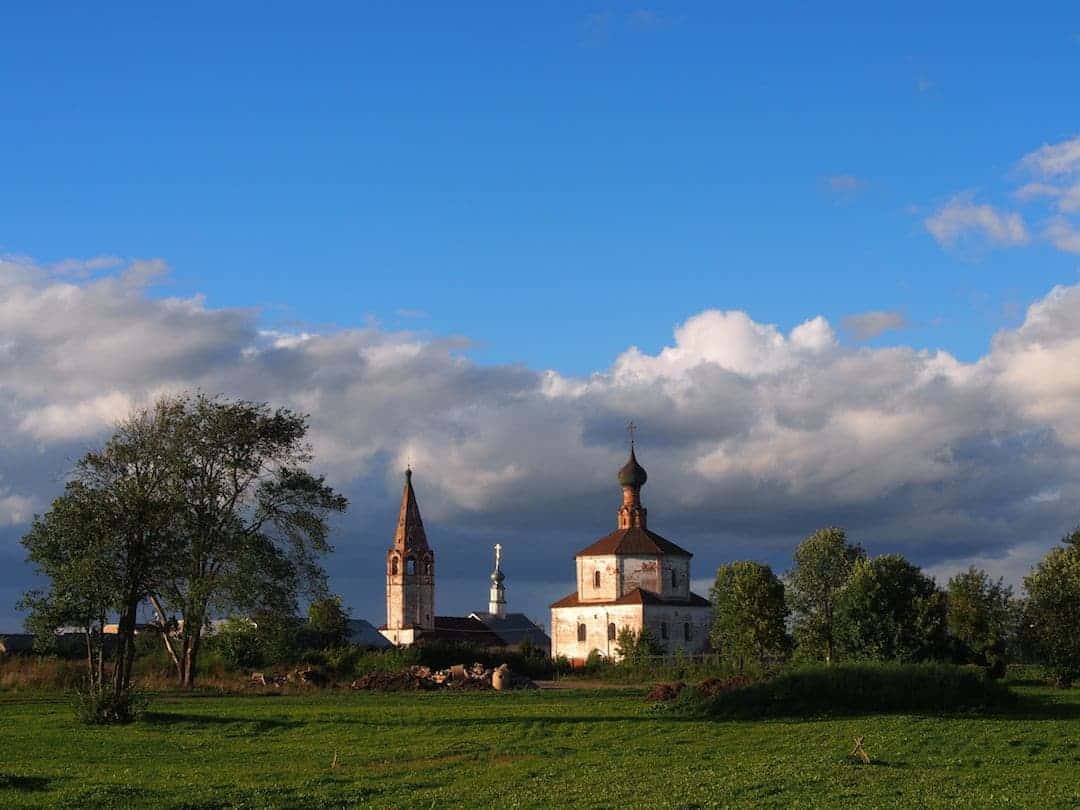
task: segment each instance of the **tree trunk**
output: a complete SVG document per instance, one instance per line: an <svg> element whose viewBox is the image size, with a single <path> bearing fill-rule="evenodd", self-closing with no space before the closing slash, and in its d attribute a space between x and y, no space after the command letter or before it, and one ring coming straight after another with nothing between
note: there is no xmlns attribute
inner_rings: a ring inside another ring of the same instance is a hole
<svg viewBox="0 0 1080 810"><path fill-rule="evenodd" d="M131 676L135 655L135 637L137 613L139 600L130 600L119 616L116 648L114 653L115 667L113 680L114 686L114 694L119 697L131 688Z"/></svg>
<svg viewBox="0 0 1080 810"><path fill-rule="evenodd" d="M92 623L88 621L85 628L86 638L86 647L88 674L91 689L95 688L95 665L93 652Z"/></svg>
<svg viewBox="0 0 1080 810"><path fill-rule="evenodd" d="M201 644L202 617L190 623L185 619L185 631L182 662L181 683L184 688L190 689L194 688L198 656Z"/></svg>
<svg viewBox="0 0 1080 810"><path fill-rule="evenodd" d="M159 600L155 595L151 594L149 599L158 617L161 627L161 632L163 643L176 670L178 679L183 683L183 668L172 639L169 637L168 623Z"/></svg>

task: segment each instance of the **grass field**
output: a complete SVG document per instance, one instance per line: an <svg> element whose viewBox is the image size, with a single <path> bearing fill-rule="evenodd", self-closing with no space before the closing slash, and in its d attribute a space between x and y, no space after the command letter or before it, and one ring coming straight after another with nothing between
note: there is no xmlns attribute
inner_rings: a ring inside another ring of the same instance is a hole
<svg viewBox="0 0 1080 810"><path fill-rule="evenodd" d="M639 693L609 690L397 695L343 693L229 697L157 697L148 720L126 728L77 726L65 700L0 695L0 805L7 807L353 807L538 807L568 805L580 807L845 806L1071 806L1080 804L1080 690L1068 693L1024 685L1022 705L1008 714L990 717L863 716L835 719L722 722L678 720L650 710ZM863 735L873 764L855 764L847 758L854 735Z"/></svg>

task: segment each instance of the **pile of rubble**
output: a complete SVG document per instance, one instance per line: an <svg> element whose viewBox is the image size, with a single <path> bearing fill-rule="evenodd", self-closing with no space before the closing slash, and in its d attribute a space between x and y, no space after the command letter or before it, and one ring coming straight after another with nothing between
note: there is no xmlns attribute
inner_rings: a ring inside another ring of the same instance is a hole
<svg viewBox="0 0 1080 810"><path fill-rule="evenodd" d="M371 691L400 691L441 689L472 690L537 688L535 684L526 677L515 674L505 664L495 669L485 668L481 663L475 663L470 666L456 665L446 669L434 670L426 666L416 665L397 672L372 673L361 677L352 682L351 689Z"/></svg>

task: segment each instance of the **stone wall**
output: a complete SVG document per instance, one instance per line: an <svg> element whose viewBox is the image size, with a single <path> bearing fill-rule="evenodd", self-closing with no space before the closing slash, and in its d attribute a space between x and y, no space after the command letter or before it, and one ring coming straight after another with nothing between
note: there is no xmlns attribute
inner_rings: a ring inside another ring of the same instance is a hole
<svg viewBox="0 0 1080 810"><path fill-rule="evenodd" d="M709 632L711 624L711 608L707 606L669 605L606 605L598 604L552 609L552 657L563 655L573 661L583 662L592 650L597 650L606 657L617 658L615 639L609 638L609 625L615 624L615 636L625 625L638 633L643 625L648 627L653 637L669 654L681 650L687 653L697 653L709 649ZM585 625L586 637L583 642L578 640L578 627L581 623ZM690 640L686 639L686 625L690 625ZM665 623L667 627L667 638L663 638Z"/></svg>

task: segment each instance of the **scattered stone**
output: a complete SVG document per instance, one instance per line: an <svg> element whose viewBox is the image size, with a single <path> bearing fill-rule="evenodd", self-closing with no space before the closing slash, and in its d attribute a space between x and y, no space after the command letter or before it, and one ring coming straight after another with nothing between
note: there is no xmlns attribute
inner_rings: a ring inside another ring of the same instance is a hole
<svg viewBox="0 0 1080 810"><path fill-rule="evenodd" d="M519 689L538 688L529 678L515 674L505 664L494 671L477 662L468 666L458 664L442 670L433 671L429 667L417 665L395 673L373 673L357 679L350 685L353 689L371 691L400 691L444 688L458 690ZM497 676L500 680L502 687L493 685Z"/></svg>

